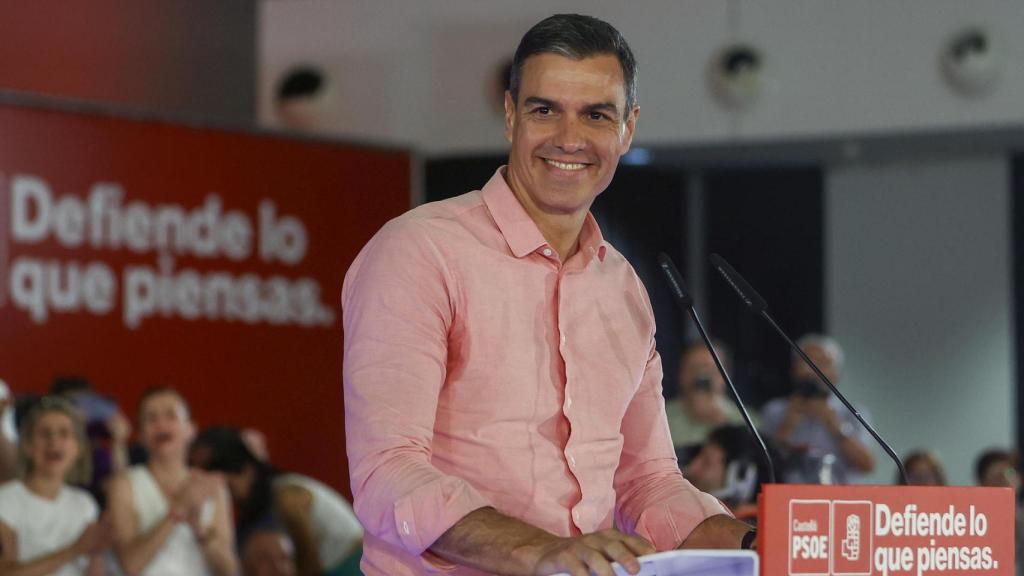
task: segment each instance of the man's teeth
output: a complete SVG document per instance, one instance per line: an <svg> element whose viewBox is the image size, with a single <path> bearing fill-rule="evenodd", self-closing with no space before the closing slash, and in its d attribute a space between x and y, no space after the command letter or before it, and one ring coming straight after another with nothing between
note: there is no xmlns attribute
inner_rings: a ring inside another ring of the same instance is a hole
<svg viewBox="0 0 1024 576"><path fill-rule="evenodd" d="M547 162L552 165L560 169L573 171L576 170L580 170L586 167L586 164L578 163L566 163L548 159Z"/></svg>

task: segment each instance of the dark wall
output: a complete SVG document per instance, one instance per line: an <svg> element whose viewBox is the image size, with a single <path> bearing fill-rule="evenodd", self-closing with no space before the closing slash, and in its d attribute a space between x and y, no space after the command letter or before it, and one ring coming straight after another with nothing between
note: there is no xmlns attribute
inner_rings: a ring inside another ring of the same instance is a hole
<svg viewBox="0 0 1024 576"><path fill-rule="evenodd" d="M722 169L705 173L707 232L706 251L721 254L767 301L770 312L794 339L807 332L824 330L823 175L821 168L774 167L759 169ZM761 318L750 314L732 290L717 273L709 272L707 285L712 331L733 347L735 380L738 388L756 403L787 393L789 388L789 347Z"/></svg>
<svg viewBox="0 0 1024 576"><path fill-rule="evenodd" d="M121 2L114 0L96 0L85 3L56 2L6 2L2 11L3 32L0 36L0 88L102 103L165 114L247 125L255 121L256 11L258 3L247 0L176 0L172 2Z"/></svg>

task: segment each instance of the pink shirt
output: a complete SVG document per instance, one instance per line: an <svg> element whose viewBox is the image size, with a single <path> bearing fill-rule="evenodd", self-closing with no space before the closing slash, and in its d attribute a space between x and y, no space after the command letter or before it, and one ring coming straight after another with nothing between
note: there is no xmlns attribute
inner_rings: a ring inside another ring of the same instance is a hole
<svg viewBox="0 0 1024 576"><path fill-rule="evenodd" d="M366 530L362 568L369 575L401 576L451 570L456 574L479 574L472 569L449 566L426 550L450 527L472 510L488 506L564 537L613 527L645 537L660 550L675 548L706 517L727 512L717 500L695 489L680 473L672 448L661 391L662 366L654 345L655 322L645 288L622 255L605 242L593 217L588 214L577 253L563 264L508 187L500 169L482 189L449 200L423 205L386 224L364 248L347 273L342 295L345 337L344 376L347 445L355 510Z"/></svg>

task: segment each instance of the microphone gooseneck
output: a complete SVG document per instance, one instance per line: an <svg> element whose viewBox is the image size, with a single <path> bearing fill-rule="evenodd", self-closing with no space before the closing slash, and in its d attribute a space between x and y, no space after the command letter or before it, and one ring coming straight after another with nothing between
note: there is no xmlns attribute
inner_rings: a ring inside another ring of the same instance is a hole
<svg viewBox="0 0 1024 576"><path fill-rule="evenodd" d="M759 445L768 473L770 483L776 483L776 471L765 442L754 425L745 405L742 400L713 345L694 307L694 299L687 289L681 275L669 256L661 252L658 256L659 266L664 272L671 291L684 314L688 312L695 324L705 345L710 352L717 368L726 383L734 401L738 407L748 429Z"/></svg>
<svg viewBox="0 0 1024 576"><path fill-rule="evenodd" d="M820 369L786 333L767 310L767 303L740 274L733 269L719 254L712 254L709 259L712 265L734 289L741 299L753 313L765 319L801 359L832 392L864 427L895 463L904 484L909 484L903 464L893 449L875 430Z"/></svg>

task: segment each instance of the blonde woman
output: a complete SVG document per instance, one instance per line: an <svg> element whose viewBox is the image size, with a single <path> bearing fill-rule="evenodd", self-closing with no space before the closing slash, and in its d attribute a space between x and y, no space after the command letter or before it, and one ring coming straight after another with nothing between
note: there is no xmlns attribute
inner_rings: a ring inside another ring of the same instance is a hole
<svg viewBox="0 0 1024 576"><path fill-rule="evenodd" d="M234 550L233 528L227 492L220 477L187 467L187 451L195 432L186 402L178 392L170 388L155 388L146 392L140 402L140 440L150 454L147 465L133 467L115 476L110 486L109 504L113 523L117 554L125 573L143 576L232 576L237 572L238 562Z"/></svg>
<svg viewBox="0 0 1024 576"><path fill-rule="evenodd" d="M40 576L52 574L58 576L100 575L104 573L103 552L111 545L110 529L106 522L98 522L98 507L90 494L68 483L86 481L90 476L89 449L80 417L74 407L65 400L54 397L44 397L27 414L20 432L20 478L0 485L0 576Z"/></svg>

